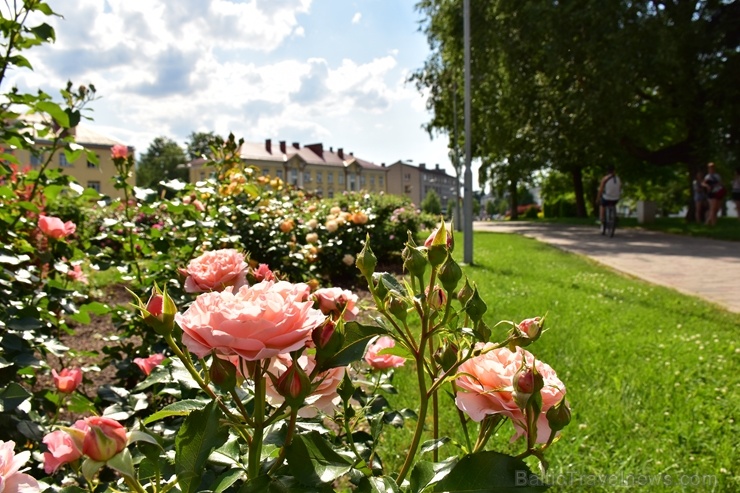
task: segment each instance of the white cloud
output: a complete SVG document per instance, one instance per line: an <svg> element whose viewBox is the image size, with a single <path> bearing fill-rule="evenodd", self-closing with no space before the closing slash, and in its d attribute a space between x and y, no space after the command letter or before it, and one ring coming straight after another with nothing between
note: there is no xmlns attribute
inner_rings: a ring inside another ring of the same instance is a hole
<svg viewBox="0 0 740 493"><path fill-rule="evenodd" d="M362 15L360 12L356 12L353 16L351 22L353 24L358 24L360 21L362 17Z"/></svg>

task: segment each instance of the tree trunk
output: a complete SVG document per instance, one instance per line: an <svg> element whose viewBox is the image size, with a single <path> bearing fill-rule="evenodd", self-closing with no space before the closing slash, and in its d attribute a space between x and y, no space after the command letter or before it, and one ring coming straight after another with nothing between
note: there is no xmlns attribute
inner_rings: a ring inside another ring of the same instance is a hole
<svg viewBox="0 0 740 493"><path fill-rule="evenodd" d="M587 215L586 207L584 197L584 192L582 172L581 167L574 167L571 172L576 202L576 209L577 217L586 217Z"/></svg>
<svg viewBox="0 0 740 493"><path fill-rule="evenodd" d="M517 184L517 180L510 180L509 185L509 190L511 205L511 211L510 220L518 220L518 203Z"/></svg>

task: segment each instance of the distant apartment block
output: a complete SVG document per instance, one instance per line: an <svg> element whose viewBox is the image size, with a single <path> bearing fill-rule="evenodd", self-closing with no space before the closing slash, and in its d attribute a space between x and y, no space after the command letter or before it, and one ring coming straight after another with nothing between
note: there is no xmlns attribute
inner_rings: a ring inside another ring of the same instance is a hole
<svg viewBox="0 0 740 493"><path fill-rule="evenodd" d="M47 169L58 168L65 174L70 176L83 187L92 188L103 194L113 198L121 198L121 192L113 187L113 180L117 173L112 160L111 149L114 145L123 145L122 143L113 139L98 133L82 125L78 126L70 130L78 144L95 153L98 159L98 164L88 161L84 152L75 162L68 162L65 155L62 151L58 151L51 157L51 161ZM23 149L11 150L22 166L30 165L32 169L37 169L47 160L48 156L40 153L35 154ZM50 140L36 139L36 146L40 148L51 144ZM132 169L132 174L127 181L133 186L135 182L135 177ZM134 152L133 147L129 147L129 154Z"/></svg>
<svg viewBox="0 0 740 493"><path fill-rule="evenodd" d="M261 175L279 178L288 184L323 197L331 198L345 191L387 192L387 168L354 156L352 152L345 152L341 147L335 150L331 147L325 149L322 143L311 144L302 146L297 142L289 144L284 141L273 142L270 138L261 143L244 143L241 148L240 155L245 165L255 167ZM189 163L190 182L203 181L210 177L214 170L205 165L202 158Z"/></svg>
<svg viewBox="0 0 740 493"><path fill-rule="evenodd" d="M447 210L448 206L455 203L458 185L456 177L448 175L438 164L433 168L428 168L421 162L418 167L399 161L387 167L388 193L407 197L418 206L431 190L435 191L441 202L443 210Z"/></svg>

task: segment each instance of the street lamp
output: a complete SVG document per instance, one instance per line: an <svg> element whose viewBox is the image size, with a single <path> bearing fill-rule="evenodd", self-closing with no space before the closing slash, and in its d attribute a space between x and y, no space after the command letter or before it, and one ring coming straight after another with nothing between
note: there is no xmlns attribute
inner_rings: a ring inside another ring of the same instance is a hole
<svg viewBox="0 0 740 493"><path fill-rule="evenodd" d="M465 94L464 103L465 125L465 160L464 183L464 242L463 261L469 265L473 265L473 244L472 211L472 181L471 160L472 156L471 137L471 89L470 58L470 0L464 0L463 12L464 44L464 65L465 69L464 78L464 86Z"/></svg>

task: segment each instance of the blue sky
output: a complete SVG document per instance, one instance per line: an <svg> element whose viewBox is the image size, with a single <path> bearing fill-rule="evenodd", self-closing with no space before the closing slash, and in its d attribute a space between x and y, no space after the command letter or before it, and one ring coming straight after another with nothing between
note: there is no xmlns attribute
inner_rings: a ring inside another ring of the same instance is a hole
<svg viewBox="0 0 740 493"><path fill-rule="evenodd" d="M282 140L304 144L322 142L327 147L342 148L377 164L411 159L414 163L439 164L453 173L448 156L446 136L431 137L420 127L429 120L424 97L413 85L405 82L411 72L421 67L429 52L425 37L418 29L419 16L412 0L51 0L48 4L64 18L51 20L58 37L52 46L31 49L28 54L35 70L12 73L9 82L30 89L41 88L54 95L71 79L76 85L94 83L101 98L93 102L90 126L144 152L155 136L167 136L182 144L192 131L214 131L225 136L229 131L249 141Z"/></svg>

